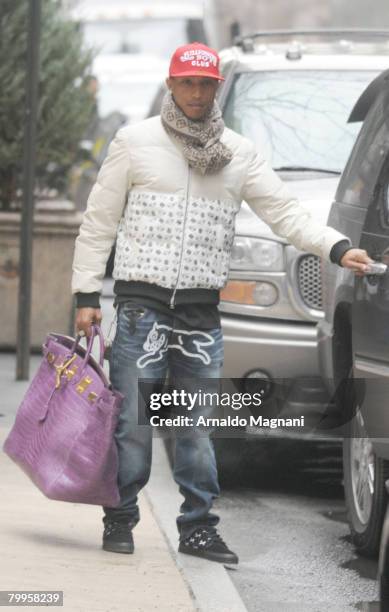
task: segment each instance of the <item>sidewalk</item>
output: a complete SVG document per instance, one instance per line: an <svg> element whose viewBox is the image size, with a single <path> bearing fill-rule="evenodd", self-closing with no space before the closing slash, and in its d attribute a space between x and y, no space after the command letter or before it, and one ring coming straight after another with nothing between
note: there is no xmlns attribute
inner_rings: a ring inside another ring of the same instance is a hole
<svg viewBox="0 0 389 612"><path fill-rule="evenodd" d="M181 574L172 558L165 540L152 514L147 498L141 493L140 498L141 520L134 531L135 555L124 555L106 552L101 549L102 525L102 512L100 507L58 502L47 499L2 451L0 457L0 537L2 553L0 559L0 590L62 590L64 594L64 609L70 612L150 612L154 610L174 612L193 612L196 607ZM16 410L28 385L24 382L15 382L15 355L0 353L0 442L1 446L13 422ZM31 359L31 376L40 362L39 356Z"/></svg>

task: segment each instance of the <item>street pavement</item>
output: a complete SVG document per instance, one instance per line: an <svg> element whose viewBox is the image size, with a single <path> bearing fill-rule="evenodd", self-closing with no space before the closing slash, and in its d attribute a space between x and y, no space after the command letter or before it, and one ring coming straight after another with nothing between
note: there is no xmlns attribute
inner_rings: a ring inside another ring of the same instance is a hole
<svg viewBox="0 0 389 612"><path fill-rule="evenodd" d="M174 482L161 439L154 439L154 459L150 484L138 495L142 519L134 529L135 555L121 555L101 550L102 524L102 513L99 507L48 500L4 453L0 451L0 537L2 553L0 560L0 590L62 590L64 594L64 608L70 612L150 612L155 609L164 612L247 612L245 607L225 568L219 564L177 553L178 539L175 520L182 499ZM16 360L14 354L0 353L0 441L1 447L14 421L16 412L29 383L15 381ZM104 281L103 297L101 303L103 314L102 328L105 338L112 340L115 332L115 312L113 308L112 281ZM41 357L37 355L31 358L31 379L39 365ZM93 352L97 358L99 350L97 342Z"/></svg>
<svg viewBox="0 0 389 612"><path fill-rule="evenodd" d="M378 612L377 562L357 555L350 539L343 493L341 447L339 443L317 443L302 441L269 440L264 453L263 440L249 443L251 461L245 465L236 479L225 486L214 507L222 516L223 531L227 534L232 547L240 554L239 571L231 573L231 577L249 612L344 612L361 611ZM261 460L254 460L257 453Z"/></svg>
<svg viewBox="0 0 389 612"><path fill-rule="evenodd" d="M144 494L140 495L141 520L134 530L135 555L125 555L106 552L101 549L102 523L102 513L100 507L52 501L46 498L2 451L0 457L0 537L1 545L0 568L0 590L59 590L64 592L64 609L70 612L149 612L153 610L175 612L191 612L198 609L182 574L178 568ZM26 382L15 382L15 355L1 353L0 358L0 439L1 447L12 423L18 406L28 385ZM40 361L40 357L33 357L31 373L35 371Z"/></svg>

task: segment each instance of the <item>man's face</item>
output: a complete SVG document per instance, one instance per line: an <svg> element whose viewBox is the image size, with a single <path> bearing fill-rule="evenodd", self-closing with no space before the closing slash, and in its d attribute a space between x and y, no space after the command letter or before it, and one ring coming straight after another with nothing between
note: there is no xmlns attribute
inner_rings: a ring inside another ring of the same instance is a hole
<svg viewBox="0 0 389 612"><path fill-rule="evenodd" d="M167 86L172 92L174 100L177 105L189 119L196 121L200 121L207 115L208 111L212 108L219 84L218 80L213 78L196 76L189 76L187 77L171 77L166 80Z"/></svg>

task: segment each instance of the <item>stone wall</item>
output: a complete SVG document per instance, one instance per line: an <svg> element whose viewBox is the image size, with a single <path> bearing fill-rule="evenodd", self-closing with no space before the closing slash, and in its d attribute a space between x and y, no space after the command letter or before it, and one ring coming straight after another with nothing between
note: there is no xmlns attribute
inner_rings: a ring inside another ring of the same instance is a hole
<svg viewBox="0 0 389 612"><path fill-rule="evenodd" d="M72 264L75 240L82 217L81 213L74 211L74 206L58 203L55 210L38 210L35 215L33 245L32 302L31 307L31 343L34 350L39 350L48 332L52 331L65 334L73 333L73 298L71 291ZM20 214L15 212L0 212L0 349L14 350L16 346L19 275L19 262Z"/></svg>

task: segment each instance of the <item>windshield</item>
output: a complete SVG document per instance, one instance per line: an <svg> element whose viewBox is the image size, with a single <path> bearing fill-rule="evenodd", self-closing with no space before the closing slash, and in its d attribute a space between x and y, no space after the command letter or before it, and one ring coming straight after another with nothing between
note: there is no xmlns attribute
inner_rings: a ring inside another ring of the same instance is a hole
<svg viewBox="0 0 389 612"><path fill-rule="evenodd" d="M226 125L252 140L276 169L285 168L298 168L321 169L327 171L342 172L360 128L361 124L347 124L347 120L355 103L364 89L377 73L372 71L287 71L263 72L240 73L236 78L228 99L224 117Z"/></svg>

